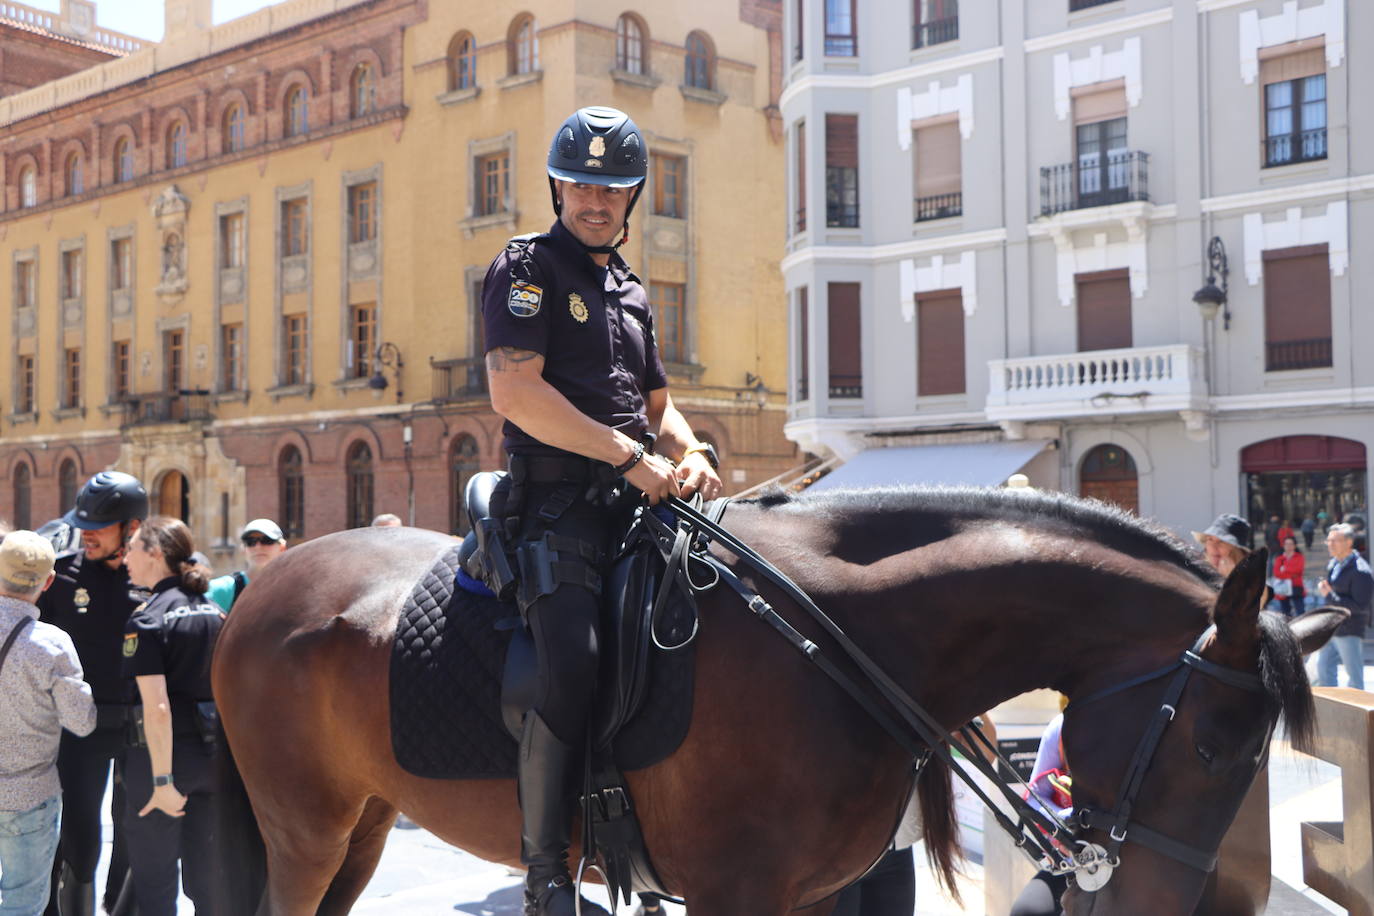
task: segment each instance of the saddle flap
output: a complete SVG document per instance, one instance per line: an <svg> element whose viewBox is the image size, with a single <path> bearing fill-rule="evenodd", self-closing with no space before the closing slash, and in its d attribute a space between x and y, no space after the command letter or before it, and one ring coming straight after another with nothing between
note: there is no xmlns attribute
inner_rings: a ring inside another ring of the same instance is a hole
<svg viewBox="0 0 1374 916"><path fill-rule="evenodd" d="M592 730L593 746L599 748L607 747L621 728L636 712L644 697L651 644L650 619L658 581L662 578L665 565L650 539L644 538L637 541L614 563L603 595L598 694Z"/></svg>

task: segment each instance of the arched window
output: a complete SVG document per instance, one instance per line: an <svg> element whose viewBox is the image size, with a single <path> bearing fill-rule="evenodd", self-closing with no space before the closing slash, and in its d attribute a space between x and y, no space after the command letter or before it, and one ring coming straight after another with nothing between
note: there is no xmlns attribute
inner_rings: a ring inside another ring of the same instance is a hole
<svg viewBox="0 0 1374 916"><path fill-rule="evenodd" d="M450 42L448 54L448 91L471 89L476 86L476 45L473 36L467 32L460 32Z"/></svg>
<svg viewBox="0 0 1374 916"><path fill-rule="evenodd" d="M713 89L714 53L709 39L700 31L691 33L687 36L684 81L687 86L707 90Z"/></svg>
<svg viewBox="0 0 1374 916"><path fill-rule="evenodd" d="M82 158L79 152L74 151L68 155L64 165L64 187L67 195L77 195L83 193L84 189L83 166Z"/></svg>
<svg viewBox="0 0 1374 916"><path fill-rule="evenodd" d="M15 468L13 480L13 497L14 525L16 529L32 529L31 504L31 471L27 463L20 463Z"/></svg>
<svg viewBox="0 0 1374 916"><path fill-rule="evenodd" d="M289 137L304 134L308 129L308 114L309 98L308 89L302 85L292 88L286 97L285 114L285 135Z"/></svg>
<svg viewBox="0 0 1374 916"><path fill-rule="evenodd" d="M373 68L368 63L360 63L354 69L351 80L350 92L352 103L352 117L359 117L369 114L375 110L376 104L376 82Z"/></svg>
<svg viewBox="0 0 1374 916"><path fill-rule="evenodd" d="M20 206L26 208L35 206L37 202L36 170L31 166L26 166L21 172L19 177L20 199Z"/></svg>
<svg viewBox="0 0 1374 916"><path fill-rule="evenodd" d="M115 145L113 162L115 182L123 182L132 180L134 167L133 156L133 147L131 141L125 137L119 139Z"/></svg>
<svg viewBox="0 0 1374 916"><path fill-rule="evenodd" d="M367 527L374 515L373 508L374 480L371 448L365 442L359 440L349 449L346 460L347 494L346 523L349 528Z"/></svg>
<svg viewBox="0 0 1374 916"><path fill-rule="evenodd" d="M643 25L639 19L631 14L627 13L621 15L617 22L617 36L616 45L617 67L626 72L634 74L645 74L648 69L645 54L646 44Z"/></svg>
<svg viewBox="0 0 1374 916"><path fill-rule="evenodd" d="M59 470L59 512L64 513L74 507L77 494L77 470L75 460L68 458L61 463Z"/></svg>
<svg viewBox="0 0 1374 916"><path fill-rule="evenodd" d="M187 132L184 123L178 121L169 128L167 136L166 163L166 168L177 168L185 165L187 160Z"/></svg>
<svg viewBox="0 0 1374 916"><path fill-rule="evenodd" d="M223 117L222 130L222 147L224 152L231 153L243 150L246 144L246 117L243 105L234 102L226 110Z"/></svg>
<svg viewBox="0 0 1374 916"><path fill-rule="evenodd" d="M1080 474L1080 495L1111 503L1131 512L1139 512L1138 491L1138 476L1135 462L1126 450L1114 444L1104 444L1091 449L1084 458Z"/></svg>
<svg viewBox="0 0 1374 916"><path fill-rule="evenodd" d="M279 516L287 539L298 539L304 537L304 486L303 463L300 450L295 445L288 445L282 450L279 462Z"/></svg>
<svg viewBox="0 0 1374 916"><path fill-rule="evenodd" d="M531 73L539 69L538 52L538 42L534 17L529 14L524 14L513 20L508 38L509 71L512 75Z"/></svg>
<svg viewBox="0 0 1374 916"><path fill-rule="evenodd" d="M465 494L467 483L480 469L477 441L470 435L461 435L456 439L452 449L450 466L451 502L450 532L454 534L465 534L471 529L466 511Z"/></svg>

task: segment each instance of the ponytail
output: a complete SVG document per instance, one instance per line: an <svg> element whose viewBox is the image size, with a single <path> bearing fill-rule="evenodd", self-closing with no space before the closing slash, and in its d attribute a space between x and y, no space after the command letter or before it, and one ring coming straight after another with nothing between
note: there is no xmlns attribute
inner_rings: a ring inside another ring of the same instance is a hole
<svg viewBox="0 0 1374 916"><path fill-rule="evenodd" d="M204 595L208 590L210 579L210 570L200 564L187 559L181 563L178 572L183 589L197 595Z"/></svg>

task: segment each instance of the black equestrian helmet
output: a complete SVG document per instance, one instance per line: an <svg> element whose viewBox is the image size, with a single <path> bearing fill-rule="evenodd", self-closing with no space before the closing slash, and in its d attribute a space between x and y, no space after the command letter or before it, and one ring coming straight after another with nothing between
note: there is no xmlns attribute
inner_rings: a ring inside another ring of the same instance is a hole
<svg viewBox="0 0 1374 916"><path fill-rule="evenodd" d="M65 515L65 521L78 528L89 530L99 529L121 522L146 519L149 512L149 499L145 489L138 479L128 474L116 471L102 471L93 476L81 489L76 497L75 506Z"/></svg>

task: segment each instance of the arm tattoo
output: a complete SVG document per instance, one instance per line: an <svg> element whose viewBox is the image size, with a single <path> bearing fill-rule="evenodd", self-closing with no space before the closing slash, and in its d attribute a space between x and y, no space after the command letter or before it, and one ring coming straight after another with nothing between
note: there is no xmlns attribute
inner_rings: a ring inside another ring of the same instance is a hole
<svg viewBox="0 0 1374 916"><path fill-rule="evenodd" d="M531 360L539 356L538 352L507 346L502 346L489 351L486 355L485 360L486 368L491 372L516 371L518 364Z"/></svg>

